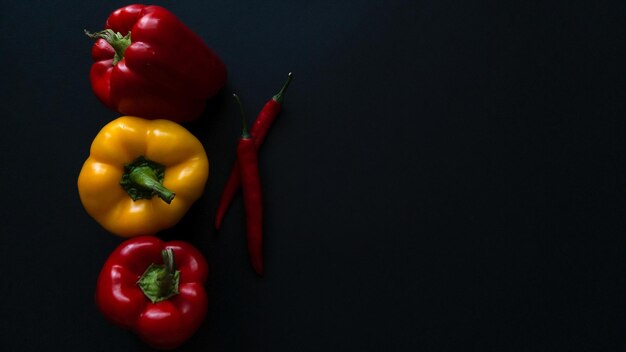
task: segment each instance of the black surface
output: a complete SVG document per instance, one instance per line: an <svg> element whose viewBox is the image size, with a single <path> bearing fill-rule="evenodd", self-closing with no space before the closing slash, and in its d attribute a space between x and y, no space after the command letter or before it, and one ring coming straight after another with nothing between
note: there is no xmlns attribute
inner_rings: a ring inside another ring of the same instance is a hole
<svg viewBox="0 0 626 352"><path fill-rule="evenodd" d="M200 122L185 125L203 141L212 166L205 194L175 228L159 234L162 238L187 240L201 249L210 264L209 313L203 326L181 351L621 351L626 348L626 143L624 2L464 1L262 1L162 1L208 43L228 64L230 82ZM113 1L3 1L0 19L2 98L0 109L2 180L0 336L5 351L149 351L135 336L106 322L93 305L94 282L105 259L122 240L104 231L83 210L76 189L76 179L95 133L118 114L104 108L91 92L88 77L91 41L82 34L83 28L98 30L110 12L129 3ZM211 228L217 201L234 158L234 145L240 126L237 108L228 95L238 92L251 118L283 82L288 71L295 73L283 110L268 137L260 156L265 195L266 276L260 280L251 270L246 253L241 198L234 203L219 234Z"/></svg>

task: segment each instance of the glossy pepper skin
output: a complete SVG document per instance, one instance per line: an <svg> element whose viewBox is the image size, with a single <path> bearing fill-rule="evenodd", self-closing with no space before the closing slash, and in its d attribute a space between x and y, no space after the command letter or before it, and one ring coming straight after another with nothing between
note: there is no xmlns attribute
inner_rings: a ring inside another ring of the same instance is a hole
<svg viewBox="0 0 626 352"><path fill-rule="evenodd" d="M246 223L246 231L248 251L251 263L253 268L258 275L263 275L263 208L262 187L259 172L257 150L255 141L249 133L242 104L238 96L233 94L240 108L242 121L242 133L237 146L237 163L239 170L239 174L241 181L244 204Z"/></svg>
<svg viewBox="0 0 626 352"><path fill-rule="evenodd" d="M190 121L199 117L205 108L207 99L213 97L225 84L227 77L226 67L219 57L193 32L174 15L163 7L134 4L116 10L108 17L104 31L89 35L97 39L92 48L92 57L94 61L90 71L90 80L94 93L104 105L125 115L138 116L150 119L168 119L178 122Z"/></svg>
<svg viewBox="0 0 626 352"><path fill-rule="evenodd" d="M95 296L96 304L101 312L108 320L121 327L135 332L140 338L153 347L160 349L169 349L178 347L190 337L200 327L207 313L207 297L204 285L208 275L207 263L199 251L189 244L181 241L164 242L154 236L141 236L126 241L119 245L106 261L98 277ZM172 268L172 277L176 280L163 285L152 279L160 274L161 279L168 277L165 251L170 251ZM156 298L150 288L158 287L163 288L163 292L158 293ZM150 277L148 268L158 275Z"/></svg>
<svg viewBox="0 0 626 352"><path fill-rule="evenodd" d="M90 153L81 170L78 179L78 188L80 199L86 210L97 222L110 232L122 237L132 237L142 235L152 235L161 230L175 225L202 194L208 177L209 163L204 149L200 141L180 124L167 120L149 120L135 117L123 116L105 125L92 142Z"/></svg>
<svg viewBox="0 0 626 352"><path fill-rule="evenodd" d="M250 133L254 140L255 147L258 151L262 145L269 130L282 108L284 100L284 96L292 78L292 73L290 72L287 80L277 94L276 94L267 102L259 113L251 129ZM215 218L215 228L219 230L225 215L240 186L241 177L238 163L235 163L232 169L219 201L218 207Z"/></svg>
<svg viewBox="0 0 626 352"><path fill-rule="evenodd" d="M250 260L253 268L257 274L263 275L263 255L262 251L263 243L262 227L263 221L263 212L262 189L259 174L257 152L253 139L249 135L240 137L237 148L237 160L240 172L246 219L246 227L247 243Z"/></svg>

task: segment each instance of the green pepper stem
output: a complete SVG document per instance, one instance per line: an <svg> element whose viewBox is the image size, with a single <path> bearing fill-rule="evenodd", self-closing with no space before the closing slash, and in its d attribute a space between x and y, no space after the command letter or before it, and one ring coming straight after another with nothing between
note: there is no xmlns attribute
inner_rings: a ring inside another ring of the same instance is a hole
<svg viewBox="0 0 626 352"><path fill-rule="evenodd" d="M171 248L167 248L162 251L162 255L164 266L164 270L159 272L157 276L157 283L160 292L162 296L166 296L168 292L171 292L175 273L176 272L173 252Z"/></svg>
<svg viewBox="0 0 626 352"><path fill-rule="evenodd" d="M132 182L136 185L140 187L154 192L163 200L169 205L174 198L176 194L171 191L164 186L159 182L157 177L153 169L148 166L141 166L135 168L130 172L129 177Z"/></svg>
<svg viewBox="0 0 626 352"><path fill-rule="evenodd" d="M131 44L131 35L130 31L125 37L119 32L115 32L110 29L105 29L105 30L94 33L84 30L85 34L91 38L96 39L101 38L105 40L112 46L115 51L115 53L113 61L113 65L117 64L124 56L125 51Z"/></svg>
<svg viewBox="0 0 626 352"><path fill-rule="evenodd" d="M250 133L249 135L248 127L242 102L241 101L237 94L232 94L235 99L239 107L240 111L241 118L242 124L242 138L247 139L251 138L250 137Z"/></svg>
<svg viewBox="0 0 626 352"><path fill-rule="evenodd" d="M179 294L180 272L176 270L174 260L174 255L171 248L167 248L161 251L163 261L163 265L153 263L147 268L137 282L137 284L148 299L153 303L155 303L166 300L178 294Z"/></svg>
<svg viewBox="0 0 626 352"><path fill-rule="evenodd" d="M293 73L289 72L288 77L284 84L280 90L276 95L274 95L272 99L278 103L282 104L284 100L284 95L292 79L292 74Z"/></svg>

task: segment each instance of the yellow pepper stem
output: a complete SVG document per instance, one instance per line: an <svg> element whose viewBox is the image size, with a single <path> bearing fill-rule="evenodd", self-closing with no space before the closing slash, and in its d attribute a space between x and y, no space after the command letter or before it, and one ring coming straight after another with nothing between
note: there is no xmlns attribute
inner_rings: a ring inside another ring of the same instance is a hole
<svg viewBox="0 0 626 352"><path fill-rule="evenodd" d="M162 185L165 167L141 156L129 164L125 165L125 171L120 182L122 186L133 200L144 199L149 199L156 195L169 205L174 198L176 194Z"/></svg>
<svg viewBox="0 0 626 352"><path fill-rule="evenodd" d="M173 199L175 195L174 192L170 191L165 187L157 180L155 172L148 166L134 168L131 172L129 176L131 181L142 188L155 192L158 197L162 199L167 203L170 204Z"/></svg>

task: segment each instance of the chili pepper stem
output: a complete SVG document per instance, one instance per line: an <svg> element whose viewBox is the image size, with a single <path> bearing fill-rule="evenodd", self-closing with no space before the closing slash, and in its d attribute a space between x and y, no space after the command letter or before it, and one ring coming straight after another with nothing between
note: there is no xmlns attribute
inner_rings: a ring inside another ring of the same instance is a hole
<svg viewBox="0 0 626 352"><path fill-rule="evenodd" d="M242 124L242 133L241 137L245 139L247 139L251 138L251 136L248 130L248 127L243 106L240 99L237 95L238 94L232 94L235 99L239 107L240 111L241 118Z"/></svg>
<svg viewBox="0 0 626 352"><path fill-rule="evenodd" d="M105 30L94 33L84 30L85 34L91 38L96 39L102 38L108 42L112 46L115 51L115 53L113 61L113 65L117 64L124 56L125 51L131 43L131 35L130 31L125 37L119 32L115 32L110 29L105 29Z"/></svg>
<svg viewBox="0 0 626 352"><path fill-rule="evenodd" d="M171 191L164 186L159 182L155 173L153 169L148 166L140 166L142 167L137 167L132 170L129 175L130 180L136 185L148 190L150 190L156 193L156 195L167 203L170 204L175 197L175 193Z"/></svg>
<svg viewBox="0 0 626 352"><path fill-rule="evenodd" d="M276 95L274 95L272 99L278 103L282 104L284 100L284 95L292 79L292 72L288 72L288 77L284 84Z"/></svg>

